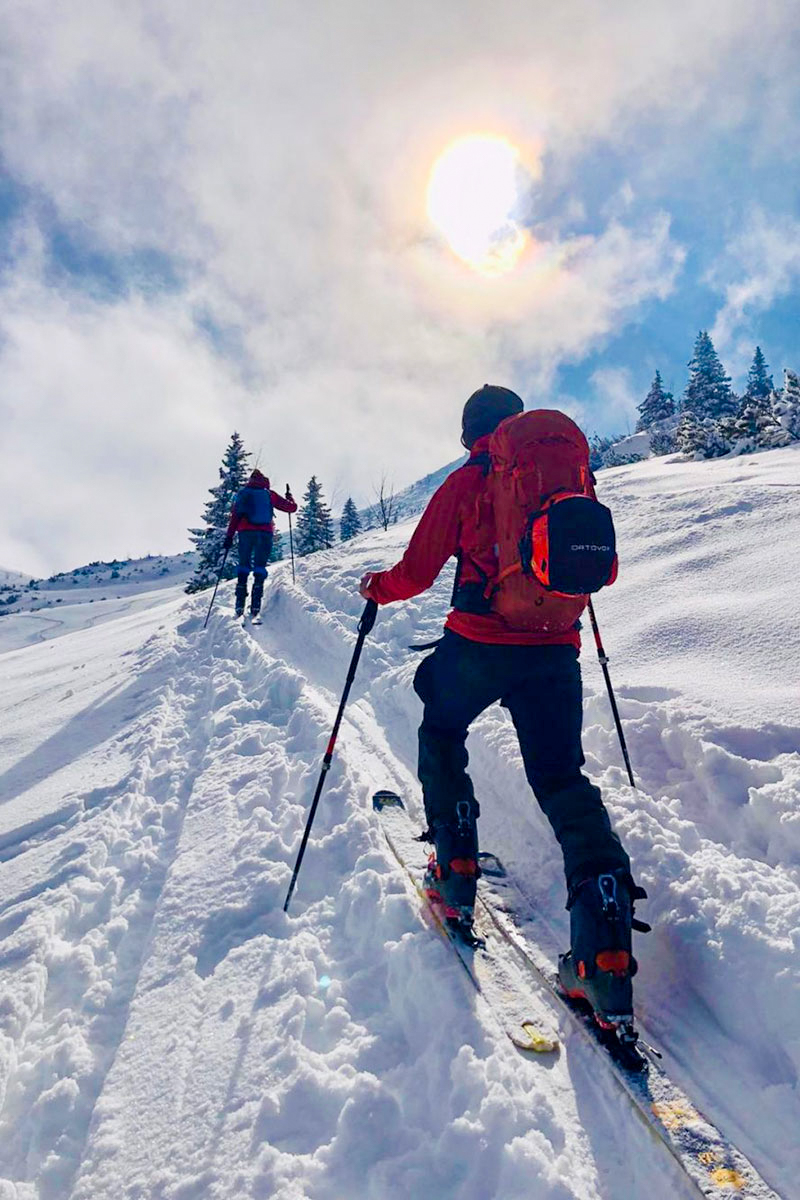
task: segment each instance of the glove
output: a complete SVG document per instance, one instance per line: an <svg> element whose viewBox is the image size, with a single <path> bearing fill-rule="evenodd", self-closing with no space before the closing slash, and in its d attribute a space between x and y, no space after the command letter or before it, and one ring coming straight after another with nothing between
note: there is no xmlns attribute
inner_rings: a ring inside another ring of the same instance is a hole
<svg viewBox="0 0 800 1200"><path fill-rule="evenodd" d="M370 593L370 588L374 572L366 572L362 577L359 586L359 591L362 597L368 600L373 598Z"/></svg>
<svg viewBox="0 0 800 1200"><path fill-rule="evenodd" d="M233 544L233 536L227 534L223 542L223 549L227 552L232 548Z"/></svg>

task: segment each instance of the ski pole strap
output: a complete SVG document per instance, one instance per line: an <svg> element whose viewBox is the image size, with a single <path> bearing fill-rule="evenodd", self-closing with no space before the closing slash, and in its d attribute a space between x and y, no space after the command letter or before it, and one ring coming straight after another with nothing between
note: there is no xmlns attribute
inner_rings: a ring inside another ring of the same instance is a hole
<svg viewBox="0 0 800 1200"><path fill-rule="evenodd" d="M443 639L439 638L429 643L416 644L418 643L408 645L407 648L409 651L420 652L435 649L440 644Z"/></svg>

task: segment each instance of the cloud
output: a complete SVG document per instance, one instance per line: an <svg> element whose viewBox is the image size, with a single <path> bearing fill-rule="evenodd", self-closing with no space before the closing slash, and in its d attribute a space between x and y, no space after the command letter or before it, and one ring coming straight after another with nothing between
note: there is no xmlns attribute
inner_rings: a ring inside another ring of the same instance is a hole
<svg viewBox="0 0 800 1200"><path fill-rule="evenodd" d="M626 433L633 432L638 415L637 406L641 401L632 383L630 372L623 368L601 368L592 374L591 381L599 402L605 424Z"/></svg>
<svg viewBox="0 0 800 1200"><path fill-rule="evenodd" d="M66 502L56 528L30 521L9 526L0 561L67 566L82 558L183 546L183 527L196 519L230 431L236 426L273 472L299 489L313 471L363 501L385 469L400 486L454 457L462 400L485 379L505 380L535 397L548 388L560 363L578 361L634 317L644 303L669 296L685 263L664 203L644 213L620 181L589 235L574 187L586 149L625 145L644 120L654 126L653 154L667 154L670 130L698 119L706 130L738 121L762 80L768 55L773 73L786 63L786 82L769 94L788 113L790 4L761 7L738 0L604 5L570 2L557 6L510 0L488 8L474 0L388 6L350 0L307 8L245 0L239 5L75 2L61 7L35 0L5 16L8 51L0 153L26 199L21 244L1 280L0 383L16 457L12 481L0 485L3 508L22 481L46 497L54 462L76 455L72 482L65 462L56 479ZM432 240L424 215L425 180L433 160L452 137L489 128L533 148L565 192L560 221L535 232L532 252L513 277L480 281ZM117 265L122 283L113 296L88 296L79 279L55 276L47 232L52 222ZM118 525L105 529L89 500L107 486L106 468L118 449L126 465L117 475ZM174 285L141 278L141 263L170 260Z"/></svg>
<svg viewBox="0 0 800 1200"><path fill-rule="evenodd" d="M711 335L718 349L736 356L736 369L748 366L753 352L753 340L750 330L755 317L768 309L774 301L790 293L800 279L800 222L789 217L776 217L757 207L752 213L746 227L729 242L724 253L707 276L707 282L724 296L724 302L715 319Z"/></svg>

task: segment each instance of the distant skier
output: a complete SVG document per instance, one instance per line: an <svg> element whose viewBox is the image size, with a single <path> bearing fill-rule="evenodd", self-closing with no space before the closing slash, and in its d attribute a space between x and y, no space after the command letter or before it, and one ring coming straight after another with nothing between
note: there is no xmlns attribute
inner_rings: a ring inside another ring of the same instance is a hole
<svg viewBox="0 0 800 1200"><path fill-rule="evenodd" d="M244 488L239 491L234 501L223 547L228 550L233 546L234 537L238 532L238 570L235 594L235 612L237 617L243 616L248 593L248 576L252 569L254 578L250 602L250 616L259 617L268 562L272 551L274 532L274 509L293 514L298 507L288 488L284 498L270 488L270 481L256 468Z"/></svg>
<svg viewBox="0 0 800 1200"><path fill-rule="evenodd" d="M560 973L564 990L589 1000L602 1024L617 1025L631 1020L634 961L630 952L633 900L644 895L631 878L629 858L611 825L599 791L583 773L579 618L590 593L616 577L616 557L610 512L595 500L585 436L564 414L540 409L524 414L522 399L508 388L486 385L469 398L463 412L462 443L470 452L469 461L448 477L431 499L400 562L389 570L364 574L359 592L380 604L411 598L429 588L449 558L458 559L452 604L442 639L415 672L414 687L424 705L418 764L430 840L435 845L424 883L430 899L442 907L449 925L469 942L478 874L477 802L467 768L466 740L470 724L490 705L500 700L514 721L527 778L563 851L571 921L571 952L561 958Z"/></svg>

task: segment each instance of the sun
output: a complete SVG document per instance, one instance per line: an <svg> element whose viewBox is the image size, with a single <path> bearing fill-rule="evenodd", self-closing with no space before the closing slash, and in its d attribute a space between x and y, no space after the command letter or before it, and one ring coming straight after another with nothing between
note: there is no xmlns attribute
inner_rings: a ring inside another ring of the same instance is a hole
<svg viewBox="0 0 800 1200"><path fill-rule="evenodd" d="M427 192L427 211L430 220L445 238L454 253L476 271L486 275L500 275L512 270L526 247L528 235L517 219L521 188L524 184L525 171L521 164L519 150L504 137L486 134L464 136L451 143L435 162L430 175Z"/></svg>

